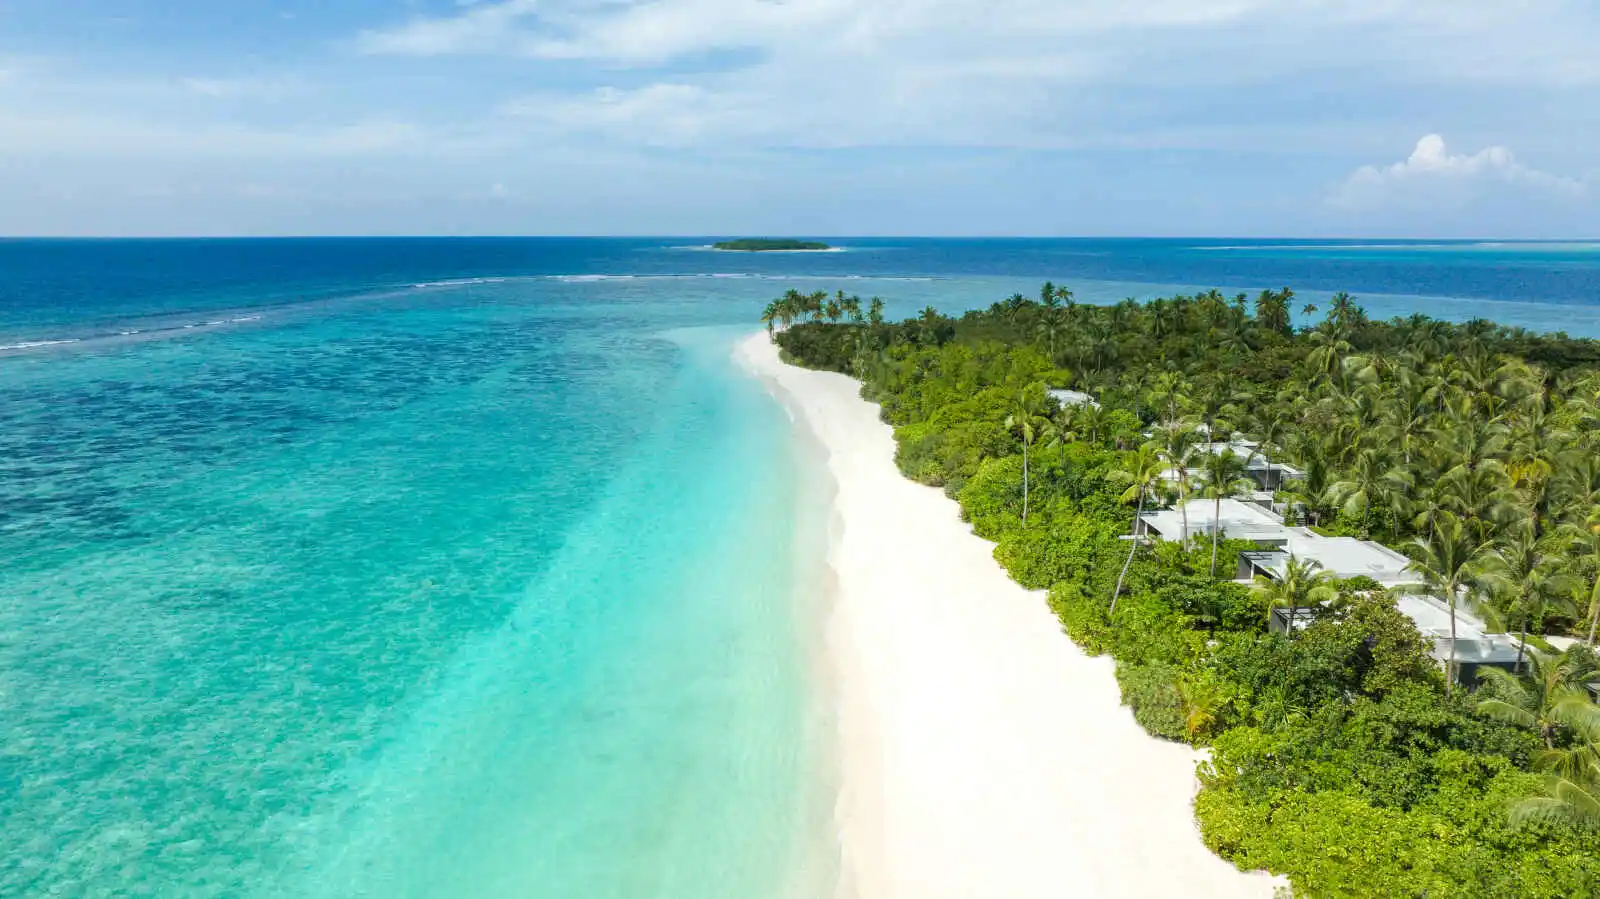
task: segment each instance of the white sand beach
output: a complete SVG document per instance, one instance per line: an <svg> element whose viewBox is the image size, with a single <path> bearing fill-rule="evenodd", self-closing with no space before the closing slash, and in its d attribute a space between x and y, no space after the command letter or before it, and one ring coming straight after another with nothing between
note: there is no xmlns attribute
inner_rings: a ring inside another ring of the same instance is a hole
<svg viewBox="0 0 1600 899"><path fill-rule="evenodd" d="M740 343L735 353L822 443L838 488L829 551L838 586L827 636L839 704L841 793L837 815L849 895L865 899L1084 897L1271 897L1275 879L1237 871L1204 848L1192 817L1195 751L1148 737L1121 705L1110 659L1087 658L1062 631L1042 596L1012 582L992 557L992 545L974 535L942 492L906 480L893 465L893 436L851 378L784 365L764 332Z"/></svg>

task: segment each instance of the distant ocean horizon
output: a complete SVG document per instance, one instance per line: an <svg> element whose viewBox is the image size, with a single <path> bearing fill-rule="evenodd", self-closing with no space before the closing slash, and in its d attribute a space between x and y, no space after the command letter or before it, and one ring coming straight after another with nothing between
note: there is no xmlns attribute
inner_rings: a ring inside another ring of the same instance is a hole
<svg viewBox="0 0 1600 899"><path fill-rule="evenodd" d="M767 300L790 288L883 296L891 316L982 307L1051 279L1092 304L1217 289L1229 294L1290 286L1305 304L1348 290L1378 319L1418 313L1600 338L1600 242L825 238L836 253L703 253L709 238L0 239L0 895L734 897L821 896L837 873L827 702L814 677L827 496L784 411L728 358Z"/></svg>

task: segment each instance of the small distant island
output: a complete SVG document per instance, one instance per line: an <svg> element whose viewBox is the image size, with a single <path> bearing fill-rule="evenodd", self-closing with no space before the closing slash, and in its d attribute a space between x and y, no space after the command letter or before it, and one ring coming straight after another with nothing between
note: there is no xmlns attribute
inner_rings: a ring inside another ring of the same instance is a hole
<svg viewBox="0 0 1600 899"><path fill-rule="evenodd" d="M713 249L722 250L755 252L768 251L819 251L833 249L827 243L789 239L737 239L713 244Z"/></svg>

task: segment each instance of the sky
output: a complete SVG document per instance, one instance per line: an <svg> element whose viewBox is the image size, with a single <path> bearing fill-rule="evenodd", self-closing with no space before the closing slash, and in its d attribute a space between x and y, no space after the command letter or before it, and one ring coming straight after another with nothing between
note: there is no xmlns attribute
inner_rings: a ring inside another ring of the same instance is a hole
<svg viewBox="0 0 1600 899"><path fill-rule="evenodd" d="M1600 3L1554 0L596 0L0 0L0 235L106 236L331 234L934 235L1100 235L1600 238Z"/></svg>

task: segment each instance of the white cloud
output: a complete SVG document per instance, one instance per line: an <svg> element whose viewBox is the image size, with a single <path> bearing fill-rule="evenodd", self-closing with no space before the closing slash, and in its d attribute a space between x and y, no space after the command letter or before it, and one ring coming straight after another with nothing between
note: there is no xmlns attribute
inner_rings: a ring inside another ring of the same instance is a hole
<svg viewBox="0 0 1600 899"><path fill-rule="evenodd" d="M1446 203L1463 206L1490 194L1508 192L1538 198L1580 198L1588 192L1586 180L1549 173L1522 164L1506 146L1491 146L1470 154L1451 153L1440 134L1428 134L1418 140L1409 158L1384 167L1365 165L1351 174L1330 199L1337 206L1356 210L1387 205Z"/></svg>
<svg viewBox="0 0 1600 899"><path fill-rule="evenodd" d="M1322 152L1361 142L1346 123L1327 128L1307 114L1303 97L1333 89L1359 103L1360 71L1382 72L1386 83L1600 84L1600 63L1588 48L1600 35L1600 23L1563 0L1529 0L1529 6L1461 9L1453 0L1151 0L858 0L496 0L360 33L355 46L366 55L425 57L487 55L529 59L530 77L557 64L579 73L579 87L561 94L545 86L521 103L525 118L587 134L608 132L632 145L781 146L821 147L919 145L1047 148L1246 149L1258 144L1256 131L1293 124Z"/></svg>
<svg viewBox="0 0 1600 899"><path fill-rule="evenodd" d="M414 124L399 121L367 120L325 128L281 128L228 124L195 125L183 123L143 121L127 117L32 112L18 115L0 108L0 134L8 135L0 152L38 156L103 156L107 147L114 147L118 156L187 159L210 157L249 159L361 157L379 153L395 153L422 143L427 134Z"/></svg>

